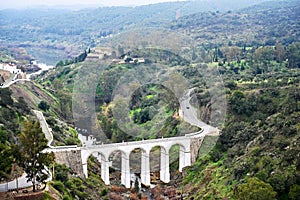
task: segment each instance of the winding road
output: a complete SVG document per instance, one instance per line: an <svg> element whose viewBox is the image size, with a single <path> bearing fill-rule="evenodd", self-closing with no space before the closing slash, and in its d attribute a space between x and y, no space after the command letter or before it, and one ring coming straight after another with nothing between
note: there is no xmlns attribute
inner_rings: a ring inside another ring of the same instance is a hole
<svg viewBox="0 0 300 200"><path fill-rule="evenodd" d="M17 82L24 81L32 81L29 79L17 79L12 81L11 81L8 83L2 86L0 86L0 88L7 88L11 86L13 84Z"/></svg>
<svg viewBox="0 0 300 200"><path fill-rule="evenodd" d="M26 77L28 78L24 79L17 79L17 76L20 74L22 77L24 74L25 73L21 73L15 74L15 75L12 79L8 81L8 83L3 84L0 88L7 88L11 86L12 84L23 81L31 81L31 77L37 75L41 74L44 71L46 71L55 67L51 66L48 66L44 64L39 64L39 67L42 69L38 71L30 74L27 74Z"/></svg>
<svg viewBox="0 0 300 200"><path fill-rule="evenodd" d="M197 136L201 137L205 135L217 135L219 134L219 130L216 128L209 125L198 119L196 110L190 103L191 97L192 99L191 93L193 92L194 88L190 89L189 89L187 93L182 99L180 103L180 115L183 119L185 121L190 124L198 127L202 129L203 130L200 135Z"/></svg>
<svg viewBox="0 0 300 200"><path fill-rule="evenodd" d="M40 123L40 125L44 134L45 134L45 136L48 141L47 145L51 148L52 147L51 144L53 140L53 136L52 131L49 127L45 118L42 112L37 110L33 110L33 111L36 115Z"/></svg>

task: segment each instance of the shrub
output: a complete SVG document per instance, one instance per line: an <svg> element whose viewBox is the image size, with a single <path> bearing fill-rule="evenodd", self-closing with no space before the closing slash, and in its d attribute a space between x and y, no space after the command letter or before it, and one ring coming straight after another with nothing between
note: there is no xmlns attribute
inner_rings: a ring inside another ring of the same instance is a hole
<svg viewBox="0 0 300 200"><path fill-rule="evenodd" d="M238 187L237 191L235 195L236 199L243 200L262 200L260 199L269 200L274 200L277 194L276 193L273 189L271 185L264 182L255 177L247 180L247 182L240 185Z"/></svg>
<svg viewBox="0 0 300 200"><path fill-rule="evenodd" d="M101 190L100 195L102 196L106 196L108 193L107 189L105 188Z"/></svg>
<svg viewBox="0 0 300 200"><path fill-rule="evenodd" d="M45 111L49 110L50 106L47 104L48 103L42 100L38 105L38 109L39 108Z"/></svg>
<svg viewBox="0 0 300 200"><path fill-rule="evenodd" d="M68 195L64 195L63 198L63 200L72 200L72 198Z"/></svg>
<svg viewBox="0 0 300 200"><path fill-rule="evenodd" d="M64 184L60 181L54 181L53 183L53 187L60 192L62 193L66 190L63 188L65 188Z"/></svg>
<svg viewBox="0 0 300 200"><path fill-rule="evenodd" d="M289 198L293 200L297 200L300 199L300 185L296 185L296 184L290 187L289 195L288 193Z"/></svg>

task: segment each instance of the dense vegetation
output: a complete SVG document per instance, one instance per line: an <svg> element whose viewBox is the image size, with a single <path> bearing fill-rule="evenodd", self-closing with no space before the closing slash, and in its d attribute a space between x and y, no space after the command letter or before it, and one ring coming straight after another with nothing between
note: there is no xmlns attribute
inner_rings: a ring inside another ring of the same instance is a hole
<svg viewBox="0 0 300 200"><path fill-rule="evenodd" d="M139 140L143 138L168 137L187 133L198 129L190 127L189 130L184 130L190 126L181 120L177 116L179 106L177 98L169 91L161 85L150 84L134 92L131 98L128 113L124 113L130 120L124 124L131 127L131 131L137 129L139 134L133 137L121 128L113 114L116 114L118 105L114 98L118 81L125 74L134 70L141 76L145 73L151 74L155 65L158 64L164 65L166 69L171 68L176 69L176 65L187 65L187 61L168 51L164 51L156 49L140 50L138 49L127 53L127 57L143 57L147 63L142 64L134 63L127 63L123 64L111 63L111 60L115 57L109 57L105 58L110 65L101 72L102 65L96 66L98 79L96 81L97 85L95 95L95 107L98 120L90 123L91 119L88 115L88 123L77 124L78 128L87 130L88 133L93 135L100 139L101 137L100 133L93 129L93 127L89 127L90 124L100 125L108 141L115 142L120 142L123 140ZM59 66L53 71L38 79L39 83L49 90L63 102L61 109L64 113L63 118L69 122L76 123L72 115L72 106L73 102L72 95L74 88L74 79L82 77L88 67L89 61L85 63L76 63L64 66ZM155 129L155 125L166 119L166 124L164 124L160 132ZM89 91L90 86L81 85L82 81L77 82L83 90ZM93 80L95 74L91 73L86 76L89 81ZM145 69L147 72L138 72L138 69ZM85 100L80 99L79 105ZM150 135L154 131L156 135ZM150 75L149 80L153 79ZM88 98L84 96L81 98Z"/></svg>
<svg viewBox="0 0 300 200"><path fill-rule="evenodd" d="M0 179L2 180L8 178L8 174L10 174L12 167L12 163L14 159L12 153L11 141L12 143L19 132L20 134L20 125L24 120L23 116L30 111L29 110L24 100L25 99L20 98L19 101L14 102L11 96L11 91L8 89L1 89L0 92L1 96L0 101L1 110L0 115L0 124L1 122L0 131L0 148L1 170Z"/></svg>
<svg viewBox="0 0 300 200"><path fill-rule="evenodd" d="M278 1L270 3L266 3L258 6L254 6L249 8L236 11L220 12L207 12L197 13L189 16L185 16L174 22L171 26L172 30L184 32L192 37L196 41L196 45L195 49L201 52L204 49L210 49L222 46L235 46L242 47L266 45L275 45L277 40L278 41L285 45L299 41L299 29L300 29L298 21L299 13L299 5L298 1L292 0L287 2ZM199 58L203 62L203 58Z"/></svg>
<svg viewBox="0 0 300 200"><path fill-rule="evenodd" d="M260 0L251 1L244 0L240 1L236 0L228 2L227 0L212 0L210 1L194 1L166 3L155 4L146 6L130 7L104 7L75 11L59 9L47 9L5 10L0 10L0 28L1 26L0 40L2 44L11 47L24 47L29 53L43 62L54 65L59 60L69 59L80 53L84 48L101 44L107 36L118 34L119 32L144 27L157 27L161 26L165 23L175 19L177 12L177 17L203 11L224 11L243 8L265 0Z"/></svg>
<svg viewBox="0 0 300 200"><path fill-rule="evenodd" d="M9 180L15 178L16 173L20 173L20 170L14 166L14 163L22 161L20 157L20 153L17 153L12 145L18 143L18 136L24 129L27 120L35 120L36 115L32 112L32 108L38 110L38 107L47 108L45 113L46 119L53 131L54 135L54 145L73 144L79 144L79 141L77 137L77 132L67 124L58 120L60 116L60 105L54 105L58 102L48 92L42 89L37 85L32 83L28 83L23 85L15 85L8 88L0 89L0 137L0 152L1 168L0 181ZM30 128L32 132L28 133L33 133L34 128ZM46 146L42 143L42 149ZM26 162L20 162L20 166Z"/></svg>
<svg viewBox="0 0 300 200"><path fill-rule="evenodd" d="M105 186L103 182L99 177L100 172L99 169L100 164L98 162L94 162L94 160L89 160L89 179L82 179L75 174L72 170L64 165L55 164L54 168L55 170L55 174L54 179L51 185L54 189L58 191L58 197L61 199L72 199L75 197L79 199L107 199L108 190Z"/></svg>
<svg viewBox="0 0 300 200"><path fill-rule="evenodd" d="M140 131L138 135L131 135L119 127L113 112L119 103L114 100L115 89L122 76L135 70L142 72L135 74L137 78L148 75L157 66L163 65L167 69L172 69L190 81L192 87L196 87L192 103L200 110L200 119L222 129L219 138L205 138L196 163L185 170L182 183L175 186L187 199L299 199L300 177L300 90L300 66L299 3L295 0L262 4L237 11L222 12L216 10L193 14L163 25L169 29L186 34L194 40L193 47L185 47L177 54L164 50L152 48L131 49L128 53L116 45L112 49L116 53L103 59L109 63L104 70L98 62L86 60L87 52L68 60L59 62L56 69L37 77L36 83L28 83L0 90L0 156L1 178L8 178L14 158L11 152L11 145L21 131L22 124L31 116L30 109L42 109L50 126L54 132L54 145L69 144L79 144L74 124L75 120L73 114L74 102L72 102L74 83L83 72L92 72L87 78L95 81L95 105L96 115L94 123L83 123L81 128L101 139L95 130L99 125L104 132L106 141L119 142L123 140L138 140L163 136L168 137L198 130L182 122L178 115L178 100L167 88L156 84L150 84L135 90L131 97L129 107L124 116L129 119L124 125L135 128L154 127L158 121L154 116L160 113L166 120L162 129L155 135L147 135L147 131ZM163 24L159 19L153 20L159 12L174 4L167 3L148 7L99 9L91 11L61 11L49 18L48 14L35 13L39 20L35 22L45 28L37 29L25 27L19 38L23 42L31 32L37 41L29 41L28 47L36 46L40 39L47 48L55 48L71 52L66 46L75 41L88 46L98 44L98 38L119 32L138 25L159 26ZM107 198L108 191L99 180L99 163L93 157L89 161L89 178L85 180L78 178L69 168L55 164L56 173L52 185L59 193L58 197L66 199L76 197L80 199L94 199ZM207 81L215 82L213 78L220 74L223 80L228 103L225 123L220 125L214 122L211 117L212 107L212 92L219 92L211 88ZM170 20L180 4L181 13L186 8L184 3L180 2L163 16ZM90 20L91 27L79 20L82 25L74 27L70 21L79 16L81 20ZM65 20L64 16L68 17L64 23L53 26L43 22L56 18ZM6 24L4 33L9 33L5 40L14 40L16 36L10 34L11 27ZM131 63L130 57L144 57L145 64ZM126 55L129 59L123 64L110 62L116 58L124 58ZM23 18L15 27L19 28L32 18ZM3 10L5 16L3 24L13 14ZM11 59L9 53L3 51L1 59ZM90 63L96 66L95 74L87 68ZM153 11L144 16L143 9L149 8ZM81 82L81 89L88 89L89 85ZM175 77L173 82L179 85L180 81ZM210 74L205 78L199 71ZM62 39L67 43L57 46ZM212 73L214 69L218 69L219 74ZM85 99L78 103L84 106ZM148 71L141 71L145 66ZM125 192L116 189L117 193ZM117 194L113 193L118 198L122 198ZM150 15L154 17L147 21ZM110 27L117 22L117 26ZM208 153L215 143L215 147Z"/></svg>
<svg viewBox="0 0 300 200"><path fill-rule="evenodd" d="M278 199L286 199L288 195L297 195L295 194L290 194L293 187L298 187L299 183L299 126L299 85L294 85L286 82L285 86L272 86L268 85L255 87L249 89L240 83L235 89L230 90L228 116L217 145L213 151L207 156L200 158L194 166L190 169L186 178L187 183L191 181L195 184L193 193L195 198L204 197L209 198L223 198L236 195L238 196L251 186L251 181L250 177L257 177L261 182L270 184L268 192L276 191ZM265 191L259 191L257 195L263 195ZM292 74L299 73L299 69ZM244 185L238 186L241 181ZM206 187L199 187L202 185L206 185Z"/></svg>
<svg viewBox="0 0 300 200"><path fill-rule="evenodd" d="M37 191L36 190L36 186L37 182L45 184L50 175L47 171L47 166L54 162L54 153L46 153L42 152L47 146L47 140L43 132L39 122L29 120L25 122L24 127L21 133L18 138L20 144L13 146L13 155L16 160L14 161L25 171L27 180L28 181L32 182L33 192Z"/></svg>
<svg viewBox="0 0 300 200"><path fill-rule="evenodd" d="M203 157L199 157L197 162L189 169L183 183L188 191L190 198L199 199L220 199L224 198L247 199L299 199L299 192L295 190L299 187L300 180L299 145L299 94L299 43L285 43L285 38L279 37L270 44L263 43L264 46L257 45L261 39L254 40L256 45L251 47L242 47L226 45L211 49L211 59L222 75L226 89L228 103L227 118L216 146L209 154ZM299 41L299 37L294 37L295 41ZM277 22L274 26L280 26ZM290 33L285 36L291 37ZM271 38L265 34L266 38Z"/></svg>

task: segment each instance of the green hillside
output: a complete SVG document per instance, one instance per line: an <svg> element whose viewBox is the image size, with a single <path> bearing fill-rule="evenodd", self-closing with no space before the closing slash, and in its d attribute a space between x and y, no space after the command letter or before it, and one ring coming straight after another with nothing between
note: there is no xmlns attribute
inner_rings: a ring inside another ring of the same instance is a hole
<svg viewBox="0 0 300 200"><path fill-rule="evenodd" d="M62 9L51 9L47 8L41 9L11 10L0 10L0 25L1 29L0 38L1 43L11 47L23 47L33 56L43 62L54 65L59 60L73 57L86 48L102 44L106 37L117 34L125 30L130 30L143 27L160 27L169 22L176 19L176 15L180 17L203 11L223 11L234 10L242 8L262 2L263 0L248 1L248 0L237 1L217 0L209 1L180 1L178 2L153 4L144 6L130 7L103 7L86 9L74 11Z"/></svg>
<svg viewBox="0 0 300 200"><path fill-rule="evenodd" d="M143 199L147 196L156 199L228 199L263 200L267 199L296 200L300 198L300 14L298 0L274 1L253 5L261 1L231 1L226 7L224 1L202 1L167 3L136 7L115 7L76 11L54 10L35 12L25 17L27 11L1 11L0 25L3 30L0 34L0 39L9 50L1 50L1 62L12 59L23 60L25 53L16 58L12 52L17 47L27 49L27 53L45 54L51 62L56 64L56 68L37 76L34 81L13 85L7 89L0 89L0 180L15 178L11 169L14 162L13 147L26 119L35 118L32 109L42 110L54 134L54 145L81 145L78 139L78 133L91 134L103 143L141 140L176 136L198 131L200 129L186 123L179 115L179 98L185 93L184 89L194 88L191 104L198 109L198 117L206 123L219 128L221 134L217 137L205 137L195 164L184 169L183 174L178 171L178 159L170 164L172 181L167 184L159 182L155 188L148 188L127 190L118 184L119 170L110 168L114 185L106 187L99 177L101 173L100 164L93 156L88 161L90 179L82 179L75 176L71 169L55 163L56 175L50 185L49 195L62 199ZM152 181L160 175L154 172L151 175ZM176 12L181 15L179 19L175 19ZM196 4L202 6L198 13ZM11 30L18 29L23 30L15 33ZM219 99L225 93L226 99ZM178 154L178 149L171 149Z"/></svg>

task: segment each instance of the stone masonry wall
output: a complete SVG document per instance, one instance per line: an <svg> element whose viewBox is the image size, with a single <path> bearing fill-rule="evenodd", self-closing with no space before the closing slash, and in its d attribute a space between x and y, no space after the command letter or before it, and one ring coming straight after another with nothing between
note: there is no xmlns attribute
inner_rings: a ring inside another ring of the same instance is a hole
<svg viewBox="0 0 300 200"><path fill-rule="evenodd" d="M81 155L81 151L79 150L73 150L69 151L55 152L55 154L56 162L60 164L64 164L70 168L79 176L83 178L84 178L82 163Z"/></svg>
<svg viewBox="0 0 300 200"><path fill-rule="evenodd" d="M199 137L201 138L192 138L191 143L191 164L195 163L195 162L197 158L200 147L203 141L204 137Z"/></svg>

